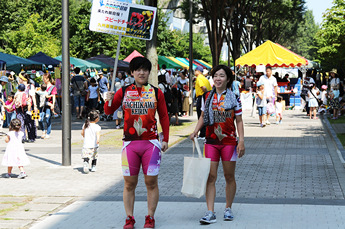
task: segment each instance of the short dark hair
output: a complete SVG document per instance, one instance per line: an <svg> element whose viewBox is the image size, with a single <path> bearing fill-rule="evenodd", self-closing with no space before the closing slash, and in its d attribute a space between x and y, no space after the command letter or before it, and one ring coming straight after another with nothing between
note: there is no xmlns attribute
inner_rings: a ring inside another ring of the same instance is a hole
<svg viewBox="0 0 345 229"><path fill-rule="evenodd" d="M283 97L279 96L277 98L277 102L281 102L282 98Z"/></svg>
<svg viewBox="0 0 345 229"><path fill-rule="evenodd" d="M158 83L162 83L167 84L165 75L159 75L158 78Z"/></svg>
<svg viewBox="0 0 345 229"><path fill-rule="evenodd" d="M187 76L187 70L184 70L180 72L182 75Z"/></svg>
<svg viewBox="0 0 345 229"><path fill-rule="evenodd" d="M132 59L129 66L130 68L130 72L136 71L136 70L140 69L144 69L149 71L150 73L152 66L151 61L144 57L136 57Z"/></svg>
<svg viewBox="0 0 345 229"><path fill-rule="evenodd" d="M267 70L268 69L272 70L272 67L271 66L267 66L266 69Z"/></svg>
<svg viewBox="0 0 345 229"><path fill-rule="evenodd" d="M166 69L166 65L164 63L162 66L162 69Z"/></svg>
<svg viewBox="0 0 345 229"><path fill-rule="evenodd" d="M15 94L14 92L9 92L11 93L8 93L7 97L9 97L14 98Z"/></svg>
<svg viewBox="0 0 345 229"><path fill-rule="evenodd" d="M223 69L225 72L227 76L227 80L229 80L229 82L227 84L227 88L230 88L234 79L234 74L233 76L231 69L227 66L223 65L219 65L212 69L211 75L213 79L215 74L215 73L220 70Z"/></svg>
<svg viewBox="0 0 345 229"><path fill-rule="evenodd" d="M25 91L25 85L23 84L19 84L18 86L18 90L21 91Z"/></svg>
<svg viewBox="0 0 345 229"><path fill-rule="evenodd" d="M77 68L74 68L74 72L77 74L81 73L80 72L80 68L79 67L75 67Z"/></svg>
<svg viewBox="0 0 345 229"><path fill-rule="evenodd" d="M44 91L47 89L47 85L44 83L42 84L41 85L41 90Z"/></svg>
<svg viewBox="0 0 345 229"><path fill-rule="evenodd" d="M96 80L93 76L90 80L90 83L96 83Z"/></svg>

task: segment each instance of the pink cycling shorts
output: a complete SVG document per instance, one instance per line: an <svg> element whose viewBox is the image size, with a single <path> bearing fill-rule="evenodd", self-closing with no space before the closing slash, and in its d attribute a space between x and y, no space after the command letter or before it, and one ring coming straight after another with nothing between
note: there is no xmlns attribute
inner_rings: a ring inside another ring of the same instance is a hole
<svg viewBox="0 0 345 229"><path fill-rule="evenodd" d="M235 145L221 145L205 144L204 155L206 158L210 158L212 160L210 161L215 161L219 162L221 156L222 160L223 161L236 161L237 159L237 152L236 150L237 146Z"/></svg>
<svg viewBox="0 0 345 229"><path fill-rule="evenodd" d="M136 140L131 142L122 150L122 166L123 176L134 176L138 175L140 170L140 166L142 165L143 172L145 175L154 176L158 175L160 166L161 158L161 152L160 148L156 146L148 140Z"/></svg>

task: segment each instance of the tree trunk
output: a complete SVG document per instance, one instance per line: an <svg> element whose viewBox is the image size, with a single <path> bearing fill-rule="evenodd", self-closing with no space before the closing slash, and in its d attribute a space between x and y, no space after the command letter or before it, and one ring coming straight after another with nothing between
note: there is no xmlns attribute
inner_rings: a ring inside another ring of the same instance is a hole
<svg viewBox="0 0 345 229"><path fill-rule="evenodd" d="M158 64L157 45L157 36L158 22L158 18L156 14L156 17L153 34L152 40L150 40L146 41L146 57L151 61L152 65L151 73L150 74L149 79L149 83L157 87L158 85ZM145 5L150 6L157 7L157 0L145 0Z"/></svg>

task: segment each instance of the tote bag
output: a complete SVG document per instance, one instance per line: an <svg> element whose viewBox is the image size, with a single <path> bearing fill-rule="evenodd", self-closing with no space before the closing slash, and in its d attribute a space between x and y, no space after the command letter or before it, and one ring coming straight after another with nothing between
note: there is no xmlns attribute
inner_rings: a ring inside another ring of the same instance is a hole
<svg viewBox="0 0 345 229"><path fill-rule="evenodd" d="M211 158L203 158L198 142L196 137L193 144L193 157L184 157L184 166L183 181L183 185L181 191L185 196L190 197L194 197L198 198L202 197L205 193L206 189L206 185L208 178L210 170ZM198 153L198 158L195 158L194 156L195 146Z"/></svg>

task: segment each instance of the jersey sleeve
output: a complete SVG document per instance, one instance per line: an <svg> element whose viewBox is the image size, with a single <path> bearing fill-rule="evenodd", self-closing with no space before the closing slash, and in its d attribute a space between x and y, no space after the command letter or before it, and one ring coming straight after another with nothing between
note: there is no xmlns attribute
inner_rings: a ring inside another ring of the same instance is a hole
<svg viewBox="0 0 345 229"><path fill-rule="evenodd" d="M169 140L169 118L165 101L164 95L161 90L158 90L158 94L157 98L158 98L157 104L157 108L160 121L162 127L163 133L164 138L163 141L168 142Z"/></svg>
<svg viewBox="0 0 345 229"><path fill-rule="evenodd" d="M235 115L242 115L242 106L241 101L239 96L237 99L237 102L234 109L235 111Z"/></svg>
<svg viewBox="0 0 345 229"><path fill-rule="evenodd" d="M110 107L108 106L109 102L110 101L106 101L104 105L104 110L105 114L109 115L114 113L122 104L123 96L122 88L115 93L113 100L112 98L112 103Z"/></svg>

